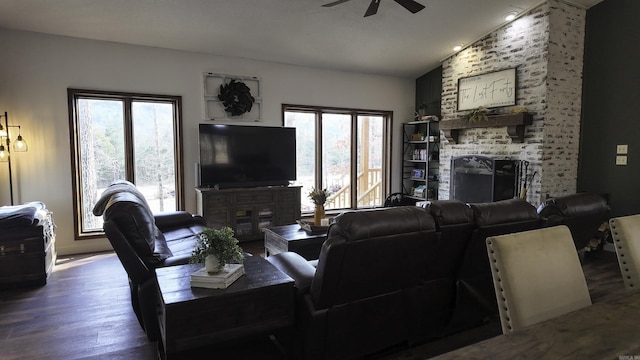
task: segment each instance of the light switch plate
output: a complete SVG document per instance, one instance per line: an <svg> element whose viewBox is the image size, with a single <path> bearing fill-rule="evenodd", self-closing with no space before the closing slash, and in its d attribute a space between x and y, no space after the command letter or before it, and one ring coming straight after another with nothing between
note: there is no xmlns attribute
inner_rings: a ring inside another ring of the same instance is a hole
<svg viewBox="0 0 640 360"><path fill-rule="evenodd" d="M624 156L616 156L616 165L627 165L627 156L626 156L622 155Z"/></svg>
<svg viewBox="0 0 640 360"><path fill-rule="evenodd" d="M628 145L624 144L626 145L617 145L617 154L627 154L628 152Z"/></svg>

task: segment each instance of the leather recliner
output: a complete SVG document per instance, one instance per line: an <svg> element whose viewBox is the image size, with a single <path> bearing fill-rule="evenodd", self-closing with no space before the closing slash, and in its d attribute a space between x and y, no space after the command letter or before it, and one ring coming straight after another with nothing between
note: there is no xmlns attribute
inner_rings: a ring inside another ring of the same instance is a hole
<svg viewBox="0 0 640 360"><path fill-rule="evenodd" d="M600 226L609 219L610 213L610 208L605 197L595 193L584 192L547 199L545 202L538 206L537 211L540 217L543 218L543 227L550 227L560 225L566 225L570 231L580 258L583 259L586 246L596 235Z"/></svg>
<svg viewBox="0 0 640 360"><path fill-rule="evenodd" d="M437 267L446 250L446 244L441 243L433 219L427 210L417 207L392 207L375 210L343 213L334 219L320 253L316 268L296 253L286 252L271 256L266 259L294 279L297 290L297 323L289 341L297 357L308 359L329 359L356 358L395 345L439 336L446 326L454 297L455 283L453 274L442 274Z"/></svg>
<svg viewBox="0 0 640 360"><path fill-rule="evenodd" d="M157 283L154 268L183 264L188 262L199 235L206 226L206 222L202 217L183 211L179 211L154 214L150 210L145 198L131 182L120 180L111 184L103 193L93 210L94 215L103 217L104 221L103 228L108 239L127 273L130 285L132 306L140 324L151 341L156 340L158 333L158 321L156 311L157 295Z"/></svg>

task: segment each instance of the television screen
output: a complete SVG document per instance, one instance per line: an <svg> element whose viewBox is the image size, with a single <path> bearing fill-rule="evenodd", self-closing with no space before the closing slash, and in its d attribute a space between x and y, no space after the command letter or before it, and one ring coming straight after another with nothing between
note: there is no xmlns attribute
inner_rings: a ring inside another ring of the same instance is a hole
<svg viewBox="0 0 640 360"><path fill-rule="evenodd" d="M288 185L289 181L296 180L296 141L295 128L227 125L199 124L200 163L200 186L220 188L269 186L277 186Z"/></svg>

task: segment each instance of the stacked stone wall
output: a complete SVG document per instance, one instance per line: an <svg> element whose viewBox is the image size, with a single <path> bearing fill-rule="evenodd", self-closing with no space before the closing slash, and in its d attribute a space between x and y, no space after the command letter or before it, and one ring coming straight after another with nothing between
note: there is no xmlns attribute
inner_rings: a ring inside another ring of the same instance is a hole
<svg viewBox="0 0 640 360"><path fill-rule="evenodd" d="M524 143L513 143L505 127L491 128L461 129L457 144L448 143L443 137L440 153L440 181L438 195L440 199L448 199L451 157L474 154L500 159L504 158L529 161L529 175L536 174L528 188L527 200L536 206L548 195L553 196L574 191L577 177L580 107L585 10L554 0L550 0L476 42L443 62L442 121L464 117L467 111L457 112L457 79L516 67L517 87L515 107L497 108L500 112L507 113L514 108L526 108L533 116L533 124L526 127Z"/></svg>
<svg viewBox="0 0 640 360"><path fill-rule="evenodd" d="M542 164L543 180L541 188L542 194L553 196L567 195L576 191L578 164L580 130L584 44L585 11L576 11L575 7L561 2L553 2L550 9L550 24L548 52L547 101L547 112L544 123L544 138Z"/></svg>

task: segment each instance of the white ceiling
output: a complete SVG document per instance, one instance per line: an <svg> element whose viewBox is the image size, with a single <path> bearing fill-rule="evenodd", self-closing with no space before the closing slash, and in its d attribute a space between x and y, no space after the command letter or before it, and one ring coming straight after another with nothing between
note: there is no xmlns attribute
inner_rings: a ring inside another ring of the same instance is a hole
<svg viewBox="0 0 640 360"><path fill-rule="evenodd" d="M452 53L452 47L457 43L469 44L502 25L504 16L511 11L523 12L540 4L540 0L417 0L427 8L413 15L392 0L382 1L377 14L366 18L362 17L371 0L354 0L332 7L320 6L334 0L0 0L0 27L75 37L165 48L323 68L415 78L437 67L443 59ZM587 8L603 0L572 0L568 2Z"/></svg>

